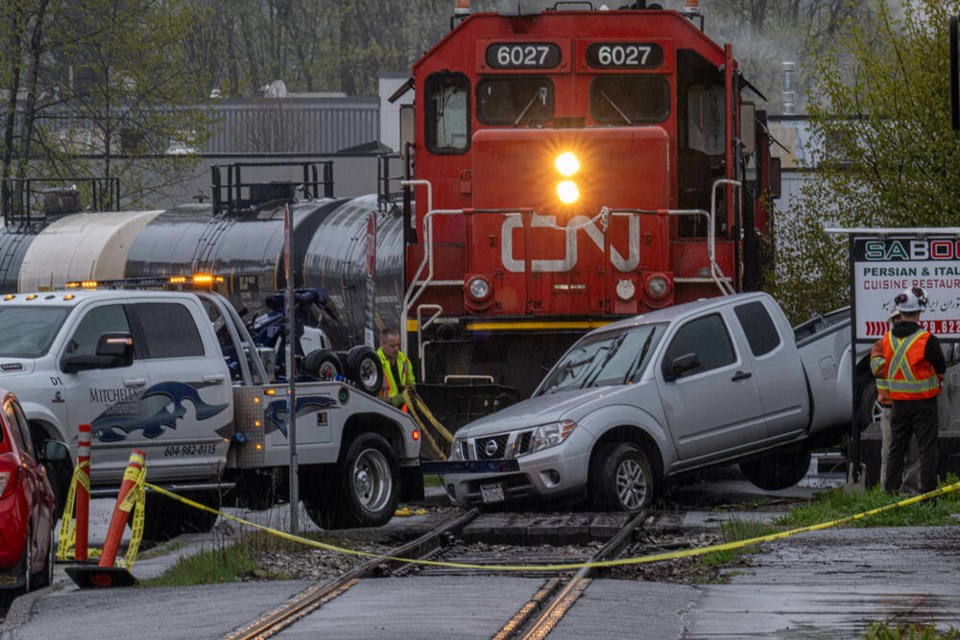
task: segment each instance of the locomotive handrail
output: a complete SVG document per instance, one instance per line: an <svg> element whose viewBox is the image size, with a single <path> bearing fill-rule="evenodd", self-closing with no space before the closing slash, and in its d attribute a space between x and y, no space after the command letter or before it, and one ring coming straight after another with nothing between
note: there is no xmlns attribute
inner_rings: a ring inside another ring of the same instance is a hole
<svg viewBox="0 0 960 640"><path fill-rule="evenodd" d="M730 278L723 273L716 261L715 251L714 230L714 222L715 216L703 209L685 209L683 210L667 210L667 214L676 216L687 215L701 215L707 218L708 222L708 260L711 266L711 272L710 277L702 278L684 278L678 277L674 278L674 282L686 282L690 283L699 282L714 282L725 296L734 292L730 282Z"/></svg>
<svg viewBox="0 0 960 640"><path fill-rule="evenodd" d="M722 178L714 181L711 193L710 232L708 236L708 253L711 263L711 273L723 293L732 294L736 292L733 286L726 282L729 290L724 290L717 275L724 275L715 261L715 230L714 226L716 218L716 194L719 186L730 185L734 187L738 190L742 189L742 182L731 179Z"/></svg>
<svg viewBox="0 0 960 640"><path fill-rule="evenodd" d="M424 342L422 333L424 329L431 325L442 313L443 309L441 305L431 304L419 305L416 312L417 320L418 353L421 368L420 375L421 380L426 380L425 352L429 341ZM429 309L435 312L424 323L422 320L422 312Z"/></svg>

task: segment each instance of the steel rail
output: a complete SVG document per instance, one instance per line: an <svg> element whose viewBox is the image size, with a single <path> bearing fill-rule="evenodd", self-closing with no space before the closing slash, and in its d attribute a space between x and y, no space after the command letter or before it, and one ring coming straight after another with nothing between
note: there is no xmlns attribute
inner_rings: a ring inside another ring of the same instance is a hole
<svg viewBox="0 0 960 640"><path fill-rule="evenodd" d="M269 638L320 607L344 593L364 579L387 574L397 567L407 564L395 558L422 558L432 554L442 547L448 534L459 532L478 516L478 510L473 509L414 540L398 547L382 555L369 560L327 583L314 585L294 596L287 602L240 629L225 635L223 640L248 640Z"/></svg>
<svg viewBox="0 0 960 640"><path fill-rule="evenodd" d="M526 640L545 638L589 585L597 568L587 566L582 568L561 587L561 580L556 578L550 580L494 636L495 640L503 640L519 636ZM629 545L635 531L649 516L649 510L643 510L628 522L602 547L590 558L589 562L599 562L616 557ZM533 616L537 611L541 612L535 620Z"/></svg>

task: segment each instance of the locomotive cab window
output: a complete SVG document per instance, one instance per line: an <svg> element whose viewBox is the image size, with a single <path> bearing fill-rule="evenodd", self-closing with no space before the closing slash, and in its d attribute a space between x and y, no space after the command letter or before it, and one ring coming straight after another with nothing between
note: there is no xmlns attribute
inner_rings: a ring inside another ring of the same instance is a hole
<svg viewBox="0 0 960 640"><path fill-rule="evenodd" d="M428 77L425 88L426 104L425 143L428 150L436 154L462 154L469 148L470 136L469 116L470 112L469 97L469 80L464 74L458 73L442 72Z"/></svg>
<svg viewBox="0 0 960 640"><path fill-rule="evenodd" d="M481 80L477 85L476 94L476 104L477 118L481 123L489 125L514 126L542 125L551 121L554 114L554 87L550 78L538 77L509 76Z"/></svg>
<svg viewBox="0 0 960 640"><path fill-rule="evenodd" d="M661 122L667 118L670 112L670 88L665 77L653 75L603 75L594 79L590 86L590 112L593 119L599 124L620 125Z"/></svg>

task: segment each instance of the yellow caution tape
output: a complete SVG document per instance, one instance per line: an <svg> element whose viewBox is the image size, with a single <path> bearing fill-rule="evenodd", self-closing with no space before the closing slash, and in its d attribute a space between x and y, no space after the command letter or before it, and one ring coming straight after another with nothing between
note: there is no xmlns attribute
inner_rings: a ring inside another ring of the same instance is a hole
<svg viewBox="0 0 960 640"><path fill-rule="evenodd" d="M429 566L509 572L524 571L569 571L587 567L598 568L642 564L702 555L715 552L742 548L765 542L778 540L806 532L831 528L904 506L933 498L960 489L960 481L917 496L857 514L827 522L753 538L693 549L631 558L603 561L545 565L487 565L402 558L355 550L319 542L257 524L222 512L173 493L157 486L147 483L147 487L161 494L186 504L263 531L287 540L334 552L361 557L382 558L392 561Z"/></svg>
<svg viewBox="0 0 960 640"><path fill-rule="evenodd" d="M412 509L408 506L404 506L395 510L394 516L399 517L407 517L423 515L427 513L427 509Z"/></svg>
<svg viewBox="0 0 960 640"><path fill-rule="evenodd" d="M90 468L89 460L75 466L63 511L56 555L58 561L68 561L73 560L75 555L76 525L74 514L77 487L78 483L83 486L89 495L90 487L89 474L83 471ZM101 556L102 550L97 548L88 548L88 558L95 558Z"/></svg>
<svg viewBox="0 0 960 640"><path fill-rule="evenodd" d="M139 549L144 527L145 505L146 465L145 463L137 478L135 487L129 492L123 504L118 507L125 511L132 511L130 516L131 538L124 558L117 558L115 565L129 570L134 564Z"/></svg>
<svg viewBox="0 0 960 640"><path fill-rule="evenodd" d="M74 515L77 485L82 484L89 494L90 486L88 473L82 473L82 469L90 467L88 461L75 467L62 515L56 558L60 561L72 561L75 555L76 539L76 522ZM130 569L135 561L143 534L145 505L146 464L138 474L135 487L131 490L119 508L124 511L131 511L131 538L125 557L116 559L115 566ZM102 548L88 548L88 559L94 559L102 556Z"/></svg>

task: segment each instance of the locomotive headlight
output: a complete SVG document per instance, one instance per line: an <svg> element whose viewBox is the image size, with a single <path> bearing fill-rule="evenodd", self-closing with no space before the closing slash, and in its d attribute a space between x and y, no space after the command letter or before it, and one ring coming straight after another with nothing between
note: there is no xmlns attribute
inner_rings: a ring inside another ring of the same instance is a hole
<svg viewBox="0 0 960 640"><path fill-rule="evenodd" d="M489 297L491 290L490 283L485 278L477 276L471 279L468 283L468 292L471 297L478 301L482 301Z"/></svg>
<svg viewBox="0 0 960 640"><path fill-rule="evenodd" d="M658 300L663 298L669 293L670 287L670 283L666 276L660 274L656 274L649 277L646 282L646 289L647 295L654 299Z"/></svg>
<svg viewBox="0 0 960 640"><path fill-rule="evenodd" d="M576 184L570 180L566 180L559 183L556 189L559 200L564 204L571 204L575 202L579 199L579 190Z"/></svg>
<svg viewBox="0 0 960 640"><path fill-rule="evenodd" d="M555 166L557 170L562 176L567 177L573 176L575 174L580 170L580 163L576 155L570 152L564 152L557 156L555 160Z"/></svg>

